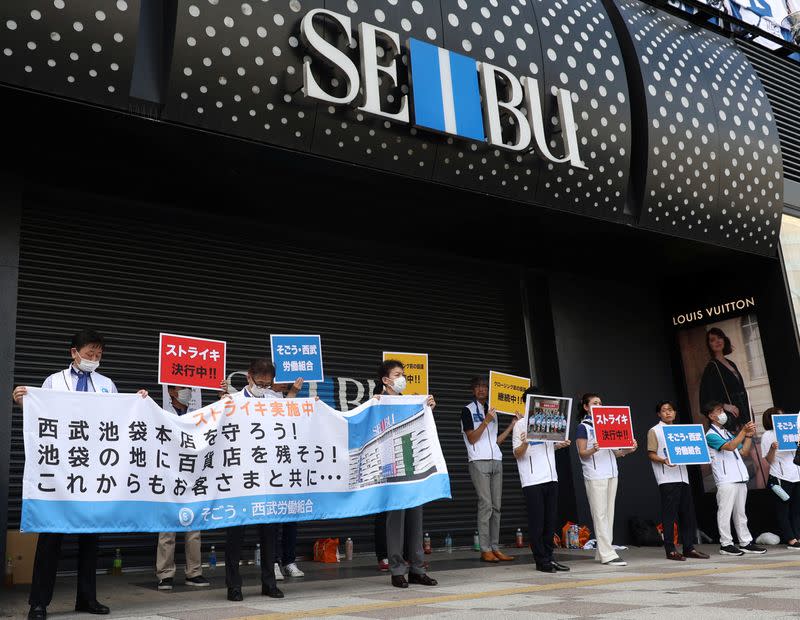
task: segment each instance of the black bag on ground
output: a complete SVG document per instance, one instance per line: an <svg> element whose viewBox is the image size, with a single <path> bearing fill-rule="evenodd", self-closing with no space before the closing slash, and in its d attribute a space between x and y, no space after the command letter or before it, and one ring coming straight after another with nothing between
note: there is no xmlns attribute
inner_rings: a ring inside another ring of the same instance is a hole
<svg viewBox="0 0 800 620"><path fill-rule="evenodd" d="M655 521L635 517L630 519L629 523L630 531L633 540L633 544L637 546L663 546L663 541L659 533Z"/></svg>

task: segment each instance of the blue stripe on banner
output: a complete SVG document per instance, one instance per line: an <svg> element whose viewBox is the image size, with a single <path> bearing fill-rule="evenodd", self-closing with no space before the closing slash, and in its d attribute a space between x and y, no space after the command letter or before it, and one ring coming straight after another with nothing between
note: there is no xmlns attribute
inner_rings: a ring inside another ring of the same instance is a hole
<svg viewBox="0 0 800 620"><path fill-rule="evenodd" d="M477 68L477 62L473 59L450 51L450 66L457 131L458 135L480 141L485 140Z"/></svg>
<svg viewBox="0 0 800 620"><path fill-rule="evenodd" d="M410 43L412 96L414 107L414 123L419 126L425 127L444 132L445 128L439 60L439 48L411 37Z"/></svg>
<svg viewBox="0 0 800 620"><path fill-rule="evenodd" d="M451 497L449 475L440 472L420 481L397 483L339 493L308 493L292 495L269 495L231 498L223 501L186 503L121 501L91 502L25 499L23 503L21 530L30 532L83 533L112 532L162 532L203 530L250 524L287 522L354 517L418 506L437 499ZM282 514L264 514L253 504L273 504L276 511L282 505L289 508ZM301 504L305 512L296 511Z"/></svg>
<svg viewBox="0 0 800 620"><path fill-rule="evenodd" d="M413 416L423 410L424 405L420 403L416 405L384 404L370 406L358 414L348 417L348 447L350 451L360 449L369 441L380 434L384 429L381 424L384 420L390 426L396 425Z"/></svg>

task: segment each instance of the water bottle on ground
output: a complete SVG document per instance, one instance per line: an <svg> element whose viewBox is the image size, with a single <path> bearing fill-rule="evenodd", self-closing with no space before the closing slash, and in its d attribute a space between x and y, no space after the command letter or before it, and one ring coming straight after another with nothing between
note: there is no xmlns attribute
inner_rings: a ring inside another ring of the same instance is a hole
<svg viewBox="0 0 800 620"><path fill-rule="evenodd" d="M121 551L118 547L115 551L115 555L112 566L112 575L116 576L120 576L122 573L122 560Z"/></svg>
<svg viewBox="0 0 800 620"><path fill-rule="evenodd" d="M353 543L352 538L348 537L345 544L345 559L350 562L353 558Z"/></svg>
<svg viewBox="0 0 800 620"><path fill-rule="evenodd" d="M476 530L473 537L473 550L476 551L481 551L480 541L479 534Z"/></svg>
<svg viewBox="0 0 800 620"><path fill-rule="evenodd" d="M445 548L447 553L452 553L453 547L453 541L451 536L449 532L446 534L445 541Z"/></svg>
<svg viewBox="0 0 800 620"><path fill-rule="evenodd" d="M217 557L214 544L211 547L209 558L209 568L212 572L216 568L217 564Z"/></svg>
<svg viewBox="0 0 800 620"><path fill-rule="evenodd" d="M260 543L258 543L255 550L254 555L254 565L256 566L260 566L261 564L261 548Z"/></svg>
<svg viewBox="0 0 800 620"><path fill-rule="evenodd" d="M521 548L524 547L524 543L523 536L521 529L522 528L517 528L516 532L515 543L517 548Z"/></svg>
<svg viewBox="0 0 800 620"><path fill-rule="evenodd" d="M432 547L430 535L426 532L423 539L423 550L425 554L432 554Z"/></svg>

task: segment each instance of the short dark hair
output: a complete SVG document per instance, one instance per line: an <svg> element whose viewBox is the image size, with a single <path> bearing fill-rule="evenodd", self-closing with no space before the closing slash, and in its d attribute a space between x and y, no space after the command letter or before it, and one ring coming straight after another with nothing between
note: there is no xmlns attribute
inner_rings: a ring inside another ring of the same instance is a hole
<svg viewBox="0 0 800 620"><path fill-rule="evenodd" d="M488 385L488 379L484 376L473 376L470 381L470 389L474 389L480 385L484 384Z"/></svg>
<svg viewBox="0 0 800 620"><path fill-rule="evenodd" d="M783 409L773 406L764 411L762 415L762 423L765 430L773 430L774 428L772 417L774 415L779 415L784 413Z"/></svg>
<svg viewBox="0 0 800 620"><path fill-rule="evenodd" d="M276 372L274 364L268 359L263 357L251 360L248 370L251 377L258 375L269 375L274 378Z"/></svg>
<svg viewBox="0 0 800 620"><path fill-rule="evenodd" d="M85 328L73 335L71 341L71 347L80 350L85 346L91 344L98 344L103 351L105 348L105 340L103 336L95 330L89 328Z"/></svg>
<svg viewBox="0 0 800 620"><path fill-rule="evenodd" d="M717 401L710 401L705 403L702 407L702 413L707 417L716 409L725 405L721 402Z"/></svg>
<svg viewBox="0 0 800 620"><path fill-rule="evenodd" d="M731 341L720 328L712 327L706 333L706 345L710 355L714 356L709 343L709 339L712 334L724 340L723 355L728 355L732 353L732 346Z"/></svg>
<svg viewBox="0 0 800 620"><path fill-rule="evenodd" d="M379 382L382 383L382 379L389 376L390 372L395 368L399 367L404 369L403 363L398 360L394 359L386 360L379 364L377 373Z"/></svg>
<svg viewBox="0 0 800 620"><path fill-rule="evenodd" d="M661 409L664 405L670 405L677 413L677 407L675 403L673 401L669 400L662 400L657 403L655 409L655 413L660 413Z"/></svg>

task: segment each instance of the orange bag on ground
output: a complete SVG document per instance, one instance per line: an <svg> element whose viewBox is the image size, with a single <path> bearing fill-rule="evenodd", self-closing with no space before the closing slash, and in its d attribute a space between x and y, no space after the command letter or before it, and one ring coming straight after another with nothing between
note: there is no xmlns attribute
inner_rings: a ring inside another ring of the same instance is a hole
<svg viewBox="0 0 800 620"><path fill-rule="evenodd" d="M338 549L339 539L337 538L316 539L313 546L314 561L326 563L334 563L338 562Z"/></svg>
<svg viewBox="0 0 800 620"><path fill-rule="evenodd" d="M581 549L588 541L591 537L591 533L590 529L586 526L579 526L578 538L579 546Z"/></svg>

